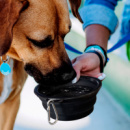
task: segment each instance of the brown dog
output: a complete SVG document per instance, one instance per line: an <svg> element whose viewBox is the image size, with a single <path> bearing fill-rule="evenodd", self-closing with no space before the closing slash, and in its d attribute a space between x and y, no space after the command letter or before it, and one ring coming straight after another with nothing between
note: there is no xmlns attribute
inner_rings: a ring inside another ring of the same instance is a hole
<svg viewBox="0 0 130 130"><path fill-rule="evenodd" d="M33 76L35 80L39 83L43 83L49 85L56 85L68 82L72 80L75 76L75 72L71 65L70 61L65 50L64 43L63 44L64 36L70 31L71 23L69 17L69 13L67 4L67 0L27 0L29 1L23 0L0 0L0 55L6 54L12 58L8 62L12 69L12 73L7 76L0 75L0 130L12 130L19 106L20 102L20 94L27 77L27 75L24 70L24 68L29 75ZM78 11L79 5L80 7L81 0L69 0L72 10L73 14L81 21Z"/></svg>

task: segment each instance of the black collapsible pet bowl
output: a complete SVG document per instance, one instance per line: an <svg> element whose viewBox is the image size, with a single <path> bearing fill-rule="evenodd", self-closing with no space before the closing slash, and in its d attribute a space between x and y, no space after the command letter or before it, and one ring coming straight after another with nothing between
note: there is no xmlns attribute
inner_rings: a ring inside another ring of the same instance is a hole
<svg viewBox="0 0 130 130"><path fill-rule="evenodd" d="M58 120L66 121L75 120L85 117L91 113L92 113L93 109L94 109L94 105L96 101L96 95L100 89L101 87L101 81L96 78L84 76L81 76L80 80L76 83L75 84L69 83L64 85L56 86L50 86L50 87L42 85L38 85L35 89L34 91L37 96L41 99L43 106L47 111L48 113L48 120L50 124L55 124L57 121ZM57 120L53 123L50 122L50 117L54 119L56 119Z"/></svg>

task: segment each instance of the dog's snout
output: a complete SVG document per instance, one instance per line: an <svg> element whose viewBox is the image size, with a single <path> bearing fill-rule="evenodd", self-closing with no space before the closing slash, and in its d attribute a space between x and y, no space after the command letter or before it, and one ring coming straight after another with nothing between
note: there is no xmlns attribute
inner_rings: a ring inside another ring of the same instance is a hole
<svg viewBox="0 0 130 130"><path fill-rule="evenodd" d="M66 63L64 63L58 68L54 69L50 72L45 75L41 73L42 72L33 65L29 64L27 64L25 65L25 69L27 73L31 76L33 76L36 81L36 82L48 85L59 85L64 84L71 81L75 78L76 74L76 73L73 68L70 62Z"/></svg>
<svg viewBox="0 0 130 130"><path fill-rule="evenodd" d="M47 81L46 82L42 82L46 84L59 85L67 83L71 81L76 77L76 73L73 68L71 64L69 63L63 63L59 68L55 69L53 69L53 71L49 73L45 76L43 76L43 81Z"/></svg>

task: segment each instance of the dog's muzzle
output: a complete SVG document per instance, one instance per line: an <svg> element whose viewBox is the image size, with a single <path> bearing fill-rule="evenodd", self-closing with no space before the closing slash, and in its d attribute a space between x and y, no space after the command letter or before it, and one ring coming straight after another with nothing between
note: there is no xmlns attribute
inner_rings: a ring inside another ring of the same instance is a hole
<svg viewBox="0 0 130 130"><path fill-rule="evenodd" d="M70 82L71 81L76 77L76 73L73 68L71 64L72 63L63 63L59 68L53 69L53 71L45 75L42 74L34 65L30 64L26 64L25 67L26 72L31 76L35 78L33 79L37 80L35 81L41 84L52 85L58 85Z"/></svg>

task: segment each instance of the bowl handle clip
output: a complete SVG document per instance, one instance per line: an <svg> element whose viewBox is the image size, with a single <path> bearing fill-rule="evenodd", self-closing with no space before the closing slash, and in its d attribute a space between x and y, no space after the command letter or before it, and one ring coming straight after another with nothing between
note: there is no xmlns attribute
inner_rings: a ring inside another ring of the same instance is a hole
<svg viewBox="0 0 130 130"><path fill-rule="evenodd" d="M49 101L48 99L47 106L48 120L49 124L52 125L56 124L58 121L58 114L56 108L54 104L54 100L50 99ZM54 122L51 122L50 113L50 108L51 110L50 106L51 104L54 111L56 118Z"/></svg>

